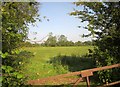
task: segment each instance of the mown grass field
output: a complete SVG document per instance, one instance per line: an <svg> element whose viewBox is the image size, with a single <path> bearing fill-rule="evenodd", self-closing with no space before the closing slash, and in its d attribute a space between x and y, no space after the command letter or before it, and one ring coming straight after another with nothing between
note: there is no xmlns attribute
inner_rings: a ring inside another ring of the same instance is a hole
<svg viewBox="0 0 120 87"><path fill-rule="evenodd" d="M92 65L91 60L87 59L85 61L83 55L86 55L88 53L88 49L93 49L93 46L81 46L77 47L25 47L21 49L24 50L34 53L32 54L35 55L30 58L28 58L28 63L25 64L23 68L23 73L30 78L27 79L37 79L46 77L53 76L60 74L76 71L77 71L89 68L89 66L91 66Z"/></svg>

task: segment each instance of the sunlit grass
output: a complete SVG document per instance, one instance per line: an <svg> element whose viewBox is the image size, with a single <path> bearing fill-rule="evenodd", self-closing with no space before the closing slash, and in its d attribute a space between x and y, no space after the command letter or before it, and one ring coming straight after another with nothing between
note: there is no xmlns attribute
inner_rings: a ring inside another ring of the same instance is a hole
<svg viewBox="0 0 120 87"><path fill-rule="evenodd" d="M35 79L47 77L56 75L64 73L68 73L70 71L67 68L67 66L63 67L62 65L59 65L59 72L57 71L56 70L54 66L53 65L53 64L47 62L51 60L51 58L53 58L59 55L62 55L60 56L64 55L68 56L75 55L80 57L81 56L86 54L87 52L88 54L88 49L93 49L93 47L91 46L80 46L78 47L30 47L22 48L22 50L24 50L32 52L34 55L34 57L30 58L29 59L29 63L26 64L23 69L24 74L28 76L30 80L31 79Z"/></svg>

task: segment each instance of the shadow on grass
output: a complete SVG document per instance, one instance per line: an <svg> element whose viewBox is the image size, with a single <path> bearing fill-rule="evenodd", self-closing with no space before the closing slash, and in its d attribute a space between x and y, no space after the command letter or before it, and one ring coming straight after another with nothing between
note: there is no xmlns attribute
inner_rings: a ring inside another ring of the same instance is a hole
<svg viewBox="0 0 120 87"><path fill-rule="evenodd" d="M72 72L77 71L79 71L87 69L94 68L95 66L94 60L91 58L85 57L87 56L82 56L82 57L74 55L70 56L63 55L60 55L56 56L52 58L47 62L51 64L55 67L58 67L60 65L64 67L67 66L68 71Z"/></svg>
<svg viewBox="0 0 120 87"><path fill-rule="evenodd" d="M60 55L56 56L52 58L47 62L50 64L52 64L55 69L55 70L62 71L61 67L65 69L63 70L69 70L67 71L72 72L79 71L89 69L96 68L94 59L90 57L87 56L89 55L79 56L73 55L69 56L63 55ZM98 76L95 72L94 75L91 77L90 78L93 86L98 84L95 82L99 82L98 77ZM58 73L61 74L63 73Z"/></svg>

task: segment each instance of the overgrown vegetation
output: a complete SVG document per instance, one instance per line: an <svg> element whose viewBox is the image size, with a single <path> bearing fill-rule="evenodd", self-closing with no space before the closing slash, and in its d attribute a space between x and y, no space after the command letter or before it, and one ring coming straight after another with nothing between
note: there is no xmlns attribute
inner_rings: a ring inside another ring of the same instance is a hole
<svg viewBox="0 0 120 87"><path fill-rule="evenodd" d="M89 57L88 56L88 49L93 49L93 46L81 46L79 47L27 47L23 48L27 51L28 49L29 51L34 53L34 57L29 59L30 63L29 61L24 67L22 71L23 71L25 76L29 76L30 77L26 79L30 80L33 79L33 80L41 78L45 78L47 77L54 76L71 72L79 71L87 69L95 68L95 62L93 58ZM95 75L91 77L90 81L92 85L100 85L100 84L96 82L100 82L99 81L98 77L95 72L94 74ZM79 76L67 77L70 78L78 78L81 76L77 75ZM49 85L57 85L54 82L53 83L49 83ZM82 86L86 85L87 84L81 83L79 84ZM69 85L68 83L66 86ZM65 83L64 81L63 83Z"/></svg>
<svg viewBox="0 0 120 87"><path fill-rule="evenodd" d="M27 77L23 75L23 74L22 70L21 70L26 63L28 63L30 57L31 58L33 56L32 53L26 51L22 51L18 54L13 54L9 55L11 54L7 55L4 59L4 54L2 55L3 57L2 62L3 60L2 65L3 63L2 67L2 71L3 75L2 73L3 76L2 81L5 81L1 83L3 84L1 85L6 86L11 86L9 87L14 86L24 86L26 82ZM12 82L12 83L9 82L13 81Z"/></svg>
<svg viewBox="0 0 120 87"><path fill-rule="evenodd" d="M85 8L81 11L77 10L75 10L69 14L73 15L82 20L80 21L83 22L88 22L88 26L83 27L91 32L89 35L82 35L86 37L92 35L97 38L96 40L92 42L88 41L84 42L79 42L81 41L76 42L68 41L66 36L65 35L61 35L58 37L54 36L50 33L48 38L41 46L47 46L45 47L33 47L31 50L30 46L40 46L39 44L32 45L31 43L25 41L27 37L28 27L30 23L34 24L38 19L39 21L38 14L38 9L39 3L35 2L2 2L1 5L2 16L0 16L0 19L2 19L2 51L0 51L0 54L2 58L2 76L3 74L2 81L2 86L7 87L20 87L26 84L25 83L26 78L29 79L34 79L38 78L51 76L65 73L70 72L77 71L90 68L93 68L95 63L95 67L98 67L120 63L120 43L119 45L120 39L120 19L119 21L120 13L120 6L119 2L94 2L90 3L82 2L75 2L74 4L77 6L82 6ZM100 83L105 83L112 82L118 80L120 80L120 68L115 68L117 69L113 69L101 71L98 72ZM91 53L90 58L83 58L89 56L84 56L82 55L86 55L88 48ZM23 51L23 49L18 48L22 46L21 44L29 48L25 48L27 51ZM95 44L94 51L90 50L90 48L94 48L89 46L93 44L94 43ZM57 46L81 46L79 47L55 47ZM84 45L89 45L88 47ZM33 55L30 53L33 52ZM29 78L26 77L29 75ZM30 52L26 52L28 51L32 51ZM27 61L28 65L26 63ZM23 65L26 64L26 66ZM32 57L34 58L29 58Z"/></svg>
<svg viewBox="0 0 120 87"><path fill-rule="evenodd" d="M88 54L88 49L93 49L93 46L81 46L79 47L25 47L24 50L32 52L34 55L34 57L29 59L30 62L25 65L27 66L24 66L23 70L21 71L23 71L25 76L28 76L29 74L29 80L34 79L44 78L46 77L53 76L61 74L70 72L75 71L81 70L85 69L90 68L94 65L91 64L94 64L92 59L90 57L90 59L88 58L84 59L83 57L85 56L82 56ZM74 60L75 62L72 61Z"/></svg>
<svg viewBox="0 0 120 87"><path fill-rule="evenodd" d="M2 58L2 76L3 74L2 81L2 86L7 87L20 87L24 85L26 77L24 77L22 73L20 71L20 65L22 65L25 61L22 60L26 57L23 53L24 52L20 52L18 49L20 42L24 41L26 38L27 33L28 29L28 24L31 23L33 24L38 18L39 15L37 14L38 10L38 7L39 3L35 2L2 2L1 4L2 18L1 16L2 22L2 52L0 52L0 54ZM27 57L28 57L27 53L26 52Z"/></svg>
<svg viewBox="0 0 120 87"><path fill-rule="evenodd" d="M61 71L59 66L61 66L65 68L67 70L71 72L79 71L87 69L95 68L95 63L94 65L95 61L94 62L93 58L88 58L84 55L85 56L79 56L73 55L69 56L65 55L58 55L50 59L49 63L50 63L51 65L52 63L55 68L56 69L60 72Z"/></svg>
<svg viewBox="0 0 120 87"><path fill-rule="evenodd" d="M74 4L77 6L82 6L85 8L82 10L76 10L73 12L71 12L71 15L73 15L81 19L81 22L88 22L88 25L84 27L86 29L90 31L91 33L88 35L84 35L86 36L90 36L92 35L97 38L96 41L96 48L95 48L92 56L96 61L96 66L98 67L120 63L120 43L119 45L120 39L120 26L119 28L120 22L119 18L120 16L120 6L119 2L91 2L93 3L87 2L75 2ZM98 72L101 83L106 83L118 80L120 79L120 69L118 68L119 69L114 69L102 71Z"/></svg>

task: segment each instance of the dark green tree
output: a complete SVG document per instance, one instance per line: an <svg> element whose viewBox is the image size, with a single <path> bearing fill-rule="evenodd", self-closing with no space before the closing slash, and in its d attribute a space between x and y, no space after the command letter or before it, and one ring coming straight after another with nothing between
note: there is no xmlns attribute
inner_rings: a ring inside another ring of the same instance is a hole
<svg viewBox="0 0 120 87"><path fill-rule="evenodd" d="M58 37L58 43L57 41L58 46L66 46L67 41L68 41L66 36L64 35L60 35L59 39Z"/></svg>
<svg viewBox="0 0 120 87"><path fill-rule="evenodd" d="M67 41L66 44L66 46L74 46L74 42L70 41Z"/></svg>
<svg viewBox="0 0 120 87"><path fill-rule="evenodd" d="M95 41L97 48L94 49L93 57L95 58L97 67L108 65L117 64L115 63L120 63L120 43L119 45L120 39L120 19L120 6L119 2L88 2L90 3L84 2L75 2L74 4L77 6L82 6L83 8L83 10L76 10L73 12L71 12L71 15L73 15L82 20L80 21L83 22L88 22L88 25L83 27L91 32L89 35L84 35L86 36L90 36L92 35L98 39ZM119 75L120 70L118 69L114 70L108 70L103 72L99 72L100 78L100 80L104 83L111 82L109 81L119 80L120 74Z"/></svg>
<svg viewBox="0 0 120 87"><path fill-rule="evenodd" d="M46 40L44 44L47 46L50 46L55 47L57 42L57 40L56 36L53 36L53 33L49 33L48 39Z"/></svg>
<svg viewBox="0 0 120 87"><path fill-rule="evenodd" d="M2 50L3 54L5 52L9 52L10 54L11 50L12 50L19 46L19 44L20 42L25 40L26 38L27 33L28 29L28 24L30 23L34 23L38 17L39 15L37 14L38 10L38 3L32 2L2 2L2 10L1 8L2 12L2 37L3 35L2 40L2 45L3 43Z"/></svg>
<svg viewBox="0 0 120 87"><path fill-rule="evenodd" d="M27 39L28 24L32 23L33 25L36 21L37 18L38 20L38 9L39 3L35 2L3 2L1 3L2 19L2 52L0 52L2 58L2 76L3 74L2 81L2 86L7 87L18 87L24 85L24 77L23 75L19 73L19 69L17 68L19 64L16 62L17 65L14 65L14 58L16 61L20 59L18 57L17 59L17 54L19 54L19 52L20 51L16 50L20 45L21 42L25 41L26 37Z"/></svg>
<svg viewBox="0 0 120 87"><path fill-rule="evenodd" d="M77 41L76 43L75 41L75 46L82 46L82 42L81 41Z"/></svg>
<svg viewBox="0 0 120 87"><path fill-rule="evenodd" d="M83 42L83 44L84 45L89 46L87 45L92 45L92 41L87 41Z"/></svg>

